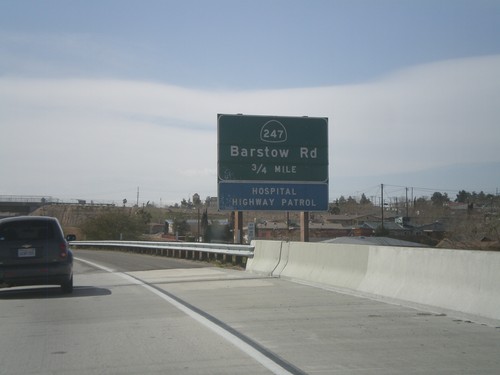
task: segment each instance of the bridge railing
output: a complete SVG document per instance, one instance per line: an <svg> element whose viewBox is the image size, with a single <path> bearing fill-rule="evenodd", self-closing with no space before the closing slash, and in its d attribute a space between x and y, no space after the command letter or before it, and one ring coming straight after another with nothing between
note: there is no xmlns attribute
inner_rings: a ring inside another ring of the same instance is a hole
<svg viewBox="0 0 500 375"><path fill-rule="evenodd" d="M35 196L13 195L0 195L0 204L10 204L14 203L25 204L30 204L43 205L47 204L72 205L78 204L79 205L104 206L114 206L117 204L113 201L89 200L81 199L65 199L65 200L48 196Z"/></svg>
<svg viewBox="0 0 500 375"><path fill-rule="evenodd" d="M56 199L50 196L33 196L13 195L0 195L0 202L7 203L13 203L11 202L18 203L58 203L61 201L58 199Z"/></svg>
<svg viewBox="0 0 500 375"><path fill-rule="evenodd" d="M252 258L254 253L254 246L249 245L187 242L161 242L139 241L71 241L70 246L74 249L84 248L114 250L159 256L174 257L184 259L208 261L212 260L244 266L248 258Z"/></svg>

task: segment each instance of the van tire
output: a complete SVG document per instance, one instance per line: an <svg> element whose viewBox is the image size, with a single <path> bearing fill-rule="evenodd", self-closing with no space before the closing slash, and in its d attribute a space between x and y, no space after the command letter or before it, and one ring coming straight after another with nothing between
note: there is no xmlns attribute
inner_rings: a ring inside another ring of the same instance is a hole
<svg viewBox="0 0 500 375"><path fill-rule="evenodd" d="M73 276L71 275L70 279L61 284L61 289L64 294L68 294L72 293L73 289Z"/></svg>

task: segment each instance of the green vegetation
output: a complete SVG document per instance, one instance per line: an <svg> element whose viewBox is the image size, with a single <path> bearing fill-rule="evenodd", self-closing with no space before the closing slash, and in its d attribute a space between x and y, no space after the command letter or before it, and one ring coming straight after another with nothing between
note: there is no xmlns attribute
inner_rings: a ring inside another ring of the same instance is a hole
<svg viewBox="0 0 500 375"><path fill-rule="evenodd" d="M87 240L138 240L145 231L146 227L150 220L151 216L143 210L141 210L134 212L129 212L120 209L103 213L98 216L89 219L81 226Z"/></svg>
<svg viewBox="0 0 500 375"><path fill-rule="evenodd" d="M178 218L174 218L173 223L173 230L175 234L176 232L178 236L184 236L190 232L190 227L186 220L185 220Z"/></svg>

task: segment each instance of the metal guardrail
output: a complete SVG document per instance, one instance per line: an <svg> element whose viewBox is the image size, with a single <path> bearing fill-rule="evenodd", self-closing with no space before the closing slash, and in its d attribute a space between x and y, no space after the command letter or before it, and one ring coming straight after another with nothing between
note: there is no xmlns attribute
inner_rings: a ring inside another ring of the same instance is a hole
<svg viewBox="0 0 500 375"><path fill-rule="evenodd" d="M139 241L71 241L70 246L75 248L88 247L86 248L104 249L126 251L152 255L173 257L196 260L219 260L223 262L229 262L242 265L246 264L246 260L253 257L254 251L254 246L250 245L225 244L188 242L161 242Z"/></svg>

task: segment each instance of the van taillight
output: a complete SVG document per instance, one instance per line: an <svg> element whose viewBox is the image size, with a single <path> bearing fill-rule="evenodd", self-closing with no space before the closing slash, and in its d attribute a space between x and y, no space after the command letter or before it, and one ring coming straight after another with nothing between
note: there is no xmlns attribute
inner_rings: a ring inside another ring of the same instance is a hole
<svg viewBox="0 0 500 375"><path fill-rule="evenodd" d="M59 257L64 259L67 258L68 254L68 244L66 242L62 242L61 244L60 242L60 252Z"/></svg>

